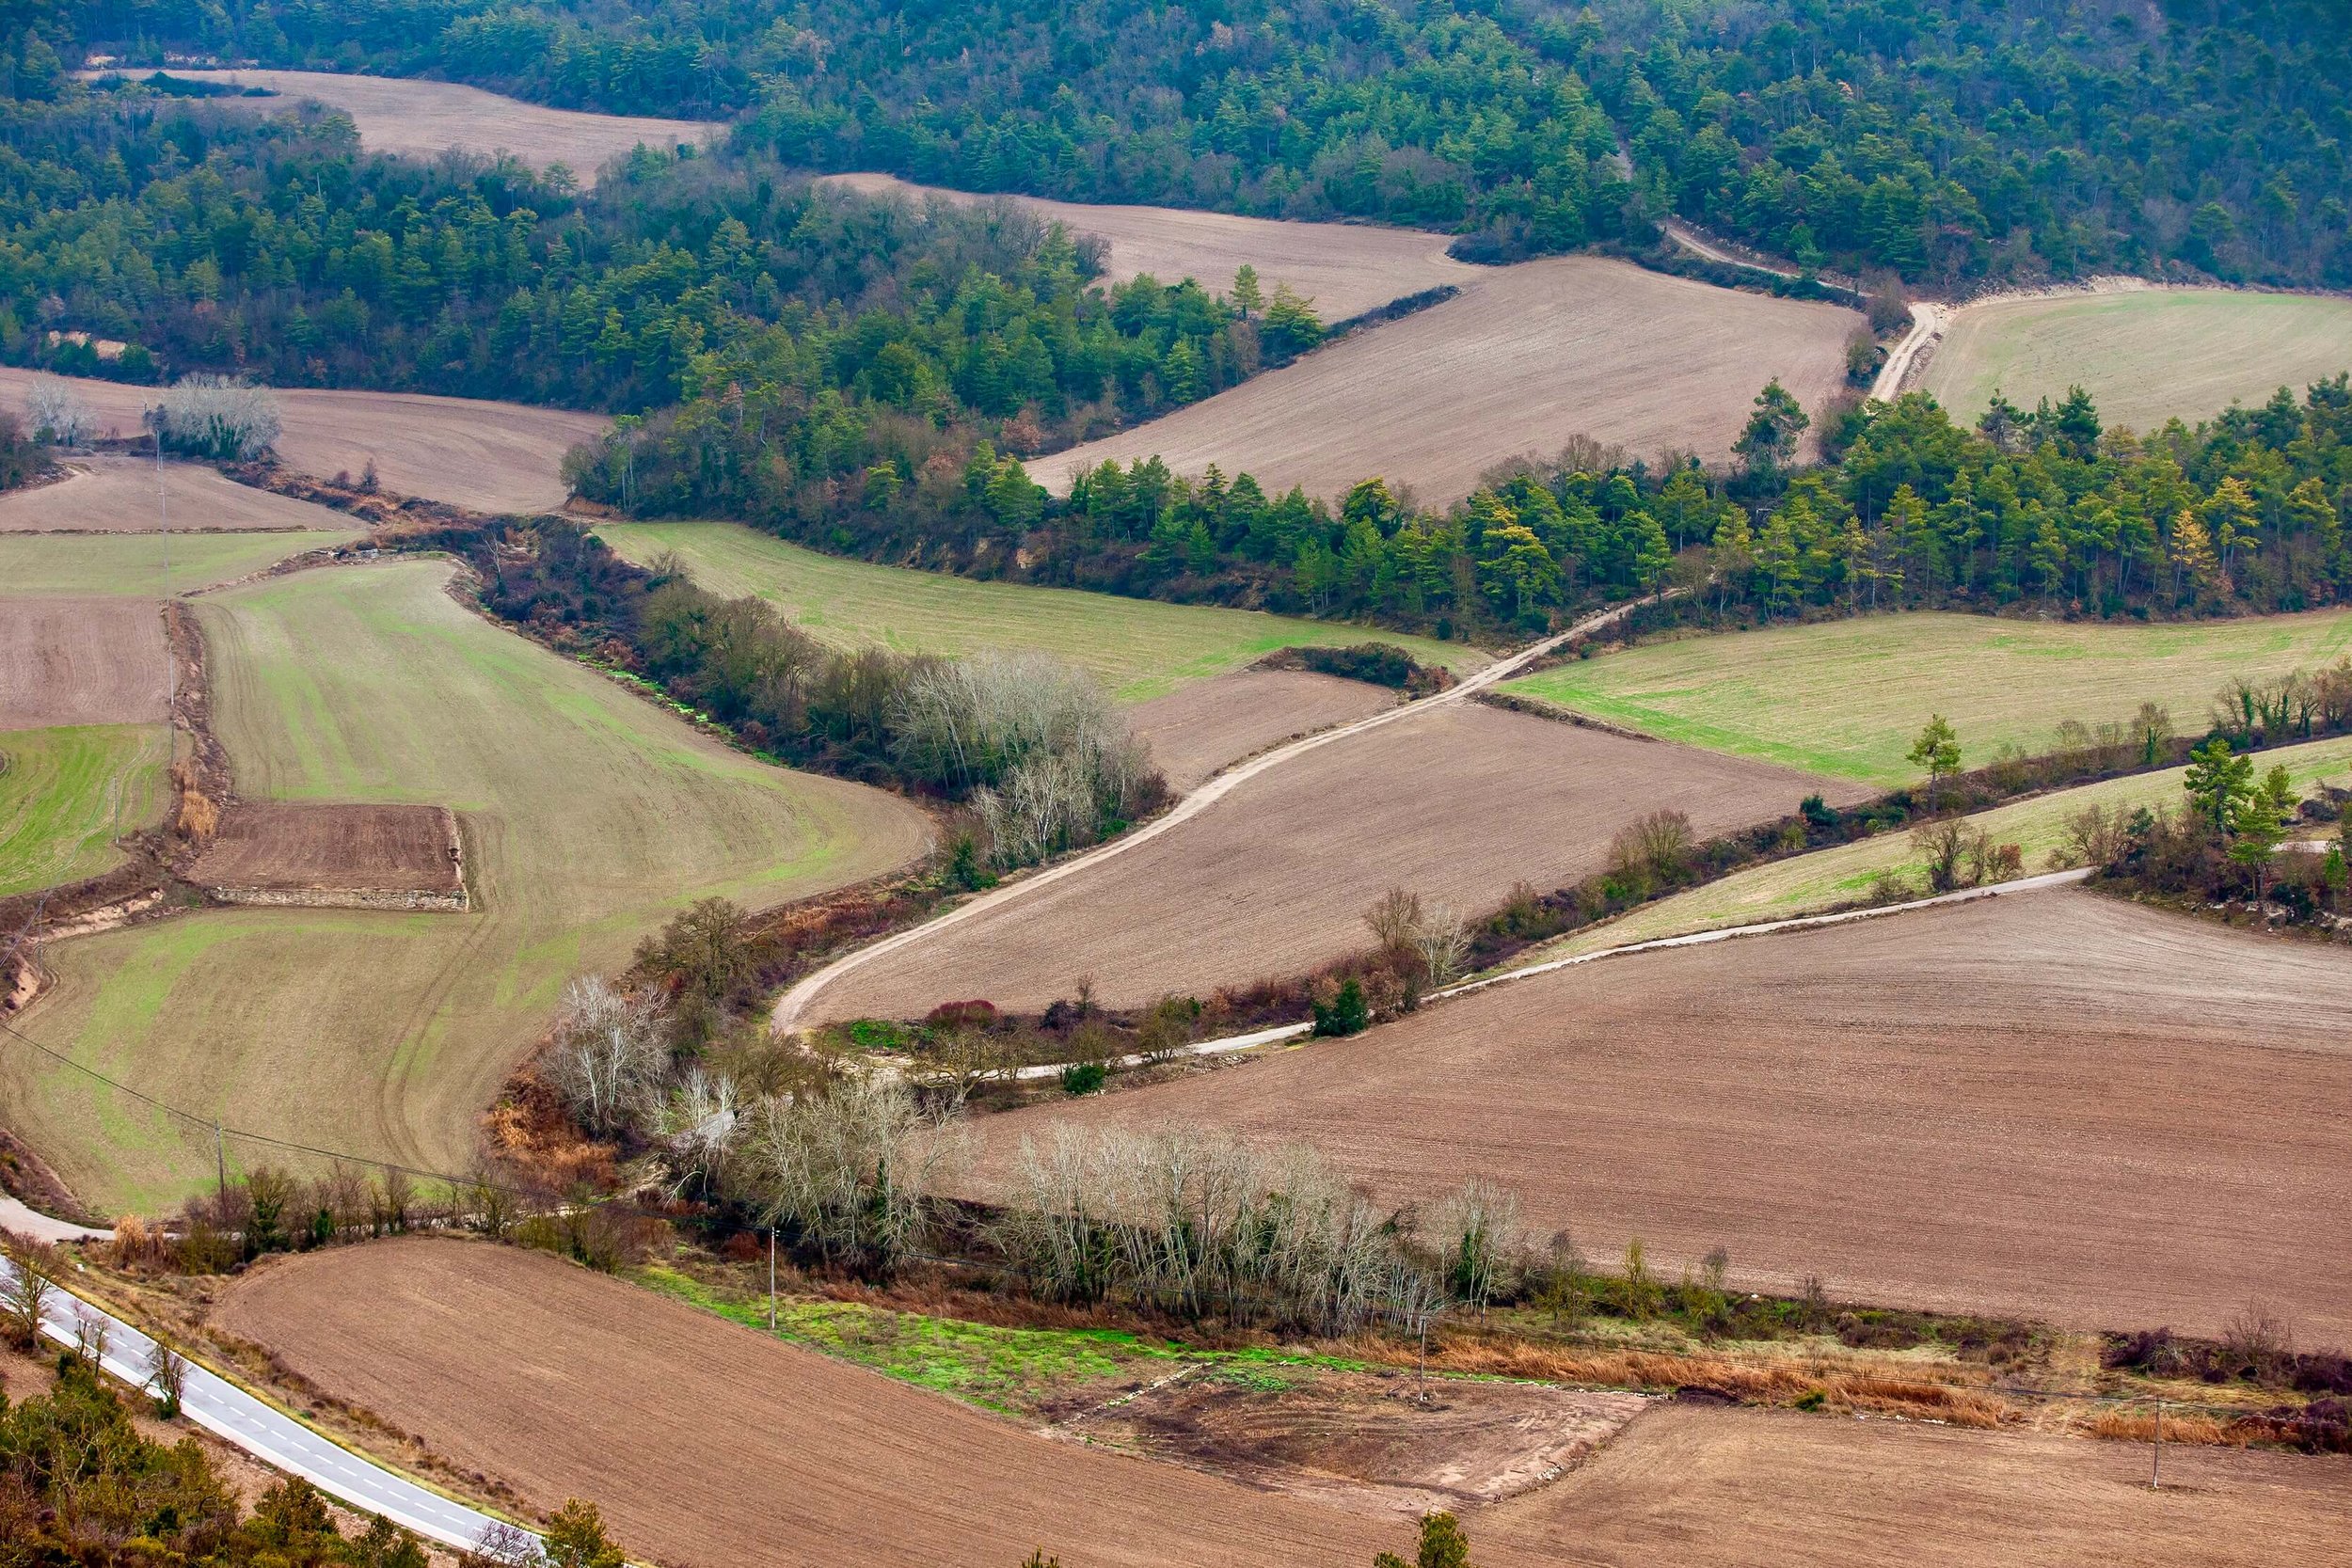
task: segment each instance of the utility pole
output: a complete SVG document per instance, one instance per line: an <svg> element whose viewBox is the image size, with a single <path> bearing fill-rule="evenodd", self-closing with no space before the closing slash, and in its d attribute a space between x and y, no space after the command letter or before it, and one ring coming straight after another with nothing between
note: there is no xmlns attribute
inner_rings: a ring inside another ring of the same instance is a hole
<svg viewBox="0 0 2352 1568"><path fill-rule="evenodd" d="M2161 1490L2160 1471L2163 1433L2162 1425L2164 1410L2164 1401L2158 1400L2156 1406L2152 1451L2152 1490Z"/></svg>
<svg viewBox="0 0 2352 1568"><path fill-rule="evenodd" d="M226 1192L225 1153L225 1139L221 1123L215 1118L216 1199L220 1218L225 1223L228 1213Z"/></svg>
<svg viewBox="0 0 2352 1568"><path fill-rule="evenodd" d="M776 1259L777 1238L776 1227L771 1224L769 1266L769 1326L772 1334L777 1327L776 1276Z"/></svg>

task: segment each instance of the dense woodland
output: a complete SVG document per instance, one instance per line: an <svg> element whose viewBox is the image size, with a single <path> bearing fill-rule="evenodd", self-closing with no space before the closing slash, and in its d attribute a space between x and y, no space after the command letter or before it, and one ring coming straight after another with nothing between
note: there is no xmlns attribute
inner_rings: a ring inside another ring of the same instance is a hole
<svg viewBox="0 0 2352 1568"><path fill-rule="evenodd" d="M872 0L118 0L83 7L12 5L64 35L153 58L173 44L275 64L448 75L567 107L747 119L746 140L788 159L834 168L877 168L965 188L1201 206L1295 217L1359 216L1459 231L1471 257L1653 240L1655 219L1677 214L1802 261L1891 269L1940 282L2185 268L2231 279L2352 284L2344 141L2352 135L2352 55L2339 9L2319 0L1963 0L1947 6L1867 0L1638 0L1275 4L1250 0L1172 8L1134 0L890 6Z"/></svg>

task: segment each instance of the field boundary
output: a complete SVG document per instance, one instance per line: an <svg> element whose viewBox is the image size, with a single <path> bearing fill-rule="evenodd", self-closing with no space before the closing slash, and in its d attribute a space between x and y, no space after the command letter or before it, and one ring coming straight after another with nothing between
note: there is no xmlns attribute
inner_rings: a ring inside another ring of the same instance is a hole
<svg viewBox="0 0 2352 1568"><path fill-rule="evenodd" d="M1446 689L1281 745L1211 777L1154 820L1090 851L961 905L935 918L854 950L800 980L779 998L771 1014L771 1029L778 1035L790 1034L815 997L829 985L853 970L925 940L937 931L1009 903L1036 889L1073 876L1150 841L1201 814L1243 784L1315 749L1480 693L1569 640L1587 634L1666 595L1652 594L1597 613L1484 667Z"/></svg>

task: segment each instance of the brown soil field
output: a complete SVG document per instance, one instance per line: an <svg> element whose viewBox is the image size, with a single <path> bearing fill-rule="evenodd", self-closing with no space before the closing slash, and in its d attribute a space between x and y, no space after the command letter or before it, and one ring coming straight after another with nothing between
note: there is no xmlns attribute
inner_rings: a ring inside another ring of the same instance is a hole
<svg viewBox="0 0 2352 1568"><path fill-rule="evenodd" d="M164 716L169 674L160 611L155 601L129 596L0 598L0 730L160 721Z"/></svg>
<svg viewBox="0 0 2352 1568"><path fill-rule="evenodd" d="M1847 1565L1934 1564L1939 1568L2254 1568L2265 1564L2340 1562L2352 1523L2352 1461L2274 1453L2167 1448L2162 1492L2150 1491L2146 1448L2066 1437L1993 1433L1893 1421L1828 1419L1786 1413L1673 1405L1649 1412L1596 1458L1553 1485L1465 1519L1475 1554L1623 1568L1843 1568Z"/></svg>
<svg viewBox="0 0 2352 1568"><path fill-rule="evenodd" d="M1862 318L1837 306L1786 301L1702 284L1597 257L1561 257L1493 270L1449 302L1351 337L1284 368L1148 423L1027 464L1037 481L1061 492L1080 469L1159 454L1178 473L1198 474L1210 465L1254 475L1271 491L1302 484L1311 496L1333 497L1368 476L1411 485L1423 502L1444 502L1469 493L1482 470L1517 454L1552 455L1573 436L1587 436L1653 458L1667 449L1688 450L1709 461L1726 458L1760 388L1774 375L1810 409L1844 384L1844 342Z"/></svg>
<svg viewBox="0 0 2352 1568"><path fill-rule="evenodd" d="M160 473L165 507L159 515L157 466L150 458L101 455L68 459L68 476L57 482L0 496L0 532L150 532L167 525L173 532L320 530L349 531L350 519L316 505L238 483L206 465L167 461Z"/></svg>
<svg viewBox="0 0 2352 1568"><path fill-rule="evenodd" d="M1493 270L1455 261L1447 255L1449 235L1374 225L1284 221L1162 207L1073 203L1018 196L994 198L911 183L888 175L863 173L825 177L825 182L866 192L963 202L1003 199L1079 234L1097 235L1109 243L1105 278L1120 282L1146 273L1166 284L1192 277L1212 293L1227 293L1240 265L1255 267L1267 296L1283 282L1312 302L1327 325L1407 295L1445 285L1466 286L1495 275Z"/></svg>
<svg viewBox="0 0 2352 1568"><path fill-rule="evenodd" d="M1440 1378L1422 1383L1408 1372L1305 1372L1251 1368L1181 1376L1056 1423L1056 1434L1188 1465L1336 1508L1416 1520L1422 1513L1496 1502L1539 1486L1611 1440L1654 1402L1641 1394L1613 1390L1578 1390L1538 1384Z"/></svg>
<svg viewBox="0 0 2352 1568"><path fill-rule="evenodd" d="M213 1316L216 1326L274 1352L292 1371L421 1441L440 1461L502 1481L543 1508L574 1495L595 1499L631 1555L699 1568L751 1562L853 1561L876 1567L1020 1561L1034 1546L1085 1565L1364 1564L1376 1550L1410 1550L1410 1528L1157 1463L1052 1440L540 1254L446 1241L408 1239L275 1259L230 1287ZM1646 1412L1610 1445L1559 1480L1507 1502L1462 1510L1477 1560L1489 1566L1680 1563L1835 1568L1916 1561L1977 1568L2016 1564L2242 1564L2334 1561L2352 1517L2352 1465L2274 1453L2169 1449L2165 1492L2146 1489L2146 1449L2087 1440L1726 1409L1670 1405Z"/></svg>
<svg viewBox="0 0 2352 1568"><path fill-rule="evenodd" d="M2209 1336L2257 1299L2285 1314L2307 1345L2352 1342L2352 960L2338 949L2261 937L2079 892L2052 890L1804 932L1613 958L1473 993L1361 1037L1095 1101L1034 1107L987 1123L986 1169L1010 1164L1023 1134L1056 1119L1231 1126L1254 1138L1311 1143L1392 1201L1430 1198L1479 1173L1518 1190L1531 1234L1565 1228L1604 1263L1638 1235L1669 1274L1724 1244L1743 1285L1786 1291L1816 1273L1840 1299L2041 1317L2085 1329L2170 1327Z"/></svg>
<svg viewBox="0 0 2352 1568"><path fill-rule="evenodd" d="M1147 701L1129 710L1129 722L1176 791L1185 791L1233 763L1288 738L1362 717L1397 704L1400 694L1371 684L1308 672L1250 670L1195 682L1167 696Z"/></svg>
<svg viewBox="0 0 2352 1568"><path fill-rule="evenodd" d="M1851 801L1858 790L1788 769L1459 703L1331 743L1240 785L1209 810L1134 849L969 919L842 977L814 997L811 1022L862 1017L918 1018L941 1001L984 998L1009 1008L1041 1008L1091 974L1098 1001L1115 1006L1145 1005L1172 990L1206 996L1216 988L1298 974L1368 944L1361 911L1395 885L1474 915L1498 905L1522 878L1547 890L1598 868L1616 831L1661 807L1687 811L1701 837L1789 812L1813 791Z"/></svg>
<svg viewBox="0 0 2352 1568"><path fill-rule="evenodd" d="M288 466L323 478L345 471L357 478L372 460L386 489L491 512L552 510L566 498L558 468L567 448L602 431L610 421L601 415L496 402L399 393L301 388L278 389L284 426L277 452ZM93 410L102 425L121 434L136 434L143 410L160 397L159 389L84 378L64 378ZM0 366L0 405L21 413L34 372Z"/></svg>
<svg viewBox="0 0 2352 1568"><path fill-rule="evenodd" d="M534 168L563 162L586 184L593 183L603 164L643 144L660 150L701 142L724 128L710 122L586 113L534 104L467 86L423 80L279 70L173 70L173 76L266 87L279 98L217 100L226 105L269 109L310 99L350 115L367 151L426 157L453 149L488 156L508 151Z"/></svg>
<svg viewBox="0 0 2352 1568"><path fill-rule="evenodd" d="M1036 1546L1095 1568L1296 1562L1361 1564L1401 1537L1397 1528L1265 1494L1192 1470L1062 1443L544 1255L492 1245L418 1240L311 1253L261 1269L226 1294L214 1322L273 1351L297 1374L421 1439L441 1460L500 1478L542 1509L574 1495L594 1499L632 1557L716 1568L756 1562L855 1562L866 1565L1017 1564Z"/></svg>
<svg viewBox="0 0 2352 1568"><path fill-rule="evenodd" d="M224 813L215 836L189 869L188 879L198 885L296 890L452 893L461 889L455 817L445 808L437 806L266 802L236 804Z"/></svg>

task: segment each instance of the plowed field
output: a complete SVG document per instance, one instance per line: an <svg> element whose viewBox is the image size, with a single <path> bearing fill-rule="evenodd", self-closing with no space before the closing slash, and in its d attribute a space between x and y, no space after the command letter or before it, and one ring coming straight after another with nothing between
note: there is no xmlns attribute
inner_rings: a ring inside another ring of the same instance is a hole
<svg viewBox="0 0 2352 1568"><path fill-rule="evenodd" d="M1212 293L1227 293L1240 265L1253 266L1268 297L1281 282L1313 302L1321 320L1331 325L1401 297L1445 285L1464 286L1493 276L1493 271L1454 261L1446 254L1450 238L1438 233L1371 225L1282 221L1162 207L1073 203L1025 197L993 198L915 184L886 175L861 173L825 177L827 182L867 192L969 202L1004 199L1078 234L1097 235L1109 243L1105 277L1118 282L1147 273L1165 284L1191 277Z"/></svg>
<svg viewBox="0 0 2352 1568"><path fill-rule="evenodd" d="M169 461L160 470L151 459L103 455L69 459L69 476L59 482L0 496L0 532L145 532L166 528L175 532L270 531L348 530L351 519L322 507L233 482L210 466Z"/></svg>
<svg viewBox="0 0 2352 1568"><path fill-rule="evenodd" d="M1401 701L1400 693L1370 684L1301 671L1247 671L1195 683L1175 693L1144 703L1129 711L1130 723L1175 790L1184 792L1232 763L1285 739L1377 712Z"/></svg>
<svg viewBox="0 0 2352 1568"><path fill-rule="evenodd" d="M605 416L505 403L374 391L289 388L278 390L285 428L276 449L286 464L320 478L345 472L357 478L373 460L385 488L496 513L553 509L566 498L558 466L569 447L602 431L608 422ZM143 410L160 397L158 389L83 378L62 378L90 406L103 431L136 433ZM34 373L0 366L0 405L21 412Z"/></svg>
<svg viewBox="0 0 2352 1568"><path fill-rule="evenodd" d="M1564 1227L1604 1259L1638 1235L1671 1270L1725 1244L1738 1278L1784 1291L1813 1272L1849 1299L2047 1316L2073 1325L2216 1333L2253 1297L2278 1304L2312 1343L2344 1342L2352 1328L2352 963L2340 949L2278 942L2078 893L2053 891L1833 928L1613 959L1472 994L1353 1040L1096 1101L1026 1111L987 1124L990 1162L1010 1159L1022 1132L1056 1118L1230 1125L1263 1139L1302 1139L1327 1150L1391 1201L1431 1197L1473 1173L1517 1187L1536 1235Z"/></svg>
<svg viewBox="0 0 2352 1568"><path fill-rule="evenodd" d="M1365 1564L1376 1550L1410 1549L1410 1530L1160 1464L1053 1441L539 1254L442 1241L402 1240L277 1260L234 1285L215 1315L220 1327L274 1350L292 1370L425 1443L441 1460L497 1477L543 1508L574 1495L594 1498L631 1556L704 1568L755 1562L853 1561L869 1568L1019 1561L1033 1549L1104 1567ZM1499 1568L1568 1564L1868 1568L1898 1561L2002 1568L2014 1564L2203 1568L2331 1561L2352 1521L2352 1470L2343 1459L2171 1449L2165 1492L2148 1491L2144 1449L2086 1440L1672 1405L1647 1413L1581 1466L1505 1504L1462 1511L1477 1561Z"/></svg>
<svg viewBox="0 0 2352 1568"><path fill-rule="evenodd" d="M1669 447L1725 458L1765 381L1775 376L1810 409L1843 384L1843 344L1861 318L1839 307L1786 301L1717 288L1594 257L1564 257L1494 270L1447 303L1361 333L1230 390L1136 428L1028 464L1037 481L1062 492L1080 469L1157 454L1178 472L1251 472L1271 491L1302 484L1312 496L1330 497L1373 475L1412 485L1424 502L1442 502L1467 494L1483 469L1517 454L1552 455L1573 436L1588 436L1652 459Z"/></svg>
<svg viewBox="0 0 2352 1568"><path fill-rule="evenodd" d="M97 597L0 597L0 730L162 721L169 677L160 609L153 600L127 595Z"/></svg>
<svg viewBox="0 0 2352 1568"><path fill-rule="evenodd" d="M170 75L269 88L279 98L217 100L227 105L266 108L309 99L350 114L366 150L427 157L453 149L488 156L508 151L535 168L564 163L587 185L605 163L644 144L665 152L679 144L697 144L723 127L701 121L597 114L548 107L453 83L324 72L247 69L215 71L174 69Z"/></svg>
<svg viewBox="0 0 2352 1568"><path fill-rule="evenodd" d="M1523 878L1548 889L1598 867L1617 830L1656 808L1686 810L1702 836L1786 813L1816 789L1848 800L1855 793L1793 771L1463 704L1415 716L1322 748L1244 784L1206 812L1126 853L977 915L846 975L816 996L809 1018L919 1017L941 1001L985 997L1005 1007L1041 1007L1090 974L1098 1000L1121 1006L1300 972L1368 943L1360 912L1392 885L1482 914Z"/></svg>
<svg viewBox="0 0 2352 1568"><path fill-rule="evenodd" d="M189 870L187 879L200 886L332 891L384 890L450 893L460 888L455 821L446 808L420 805L363 805L282 802L238 804L224 814L215 836Z"/></svg>

